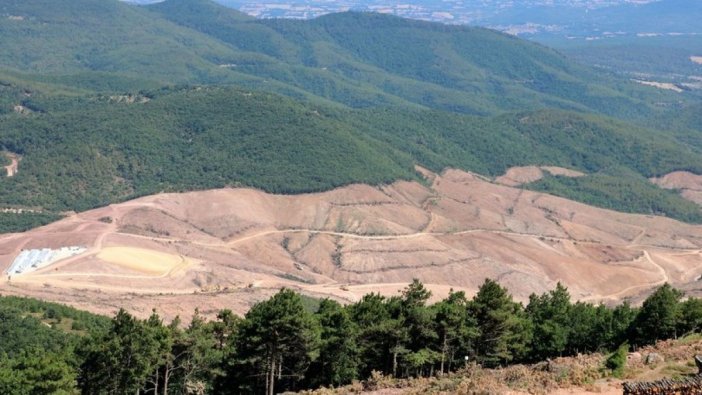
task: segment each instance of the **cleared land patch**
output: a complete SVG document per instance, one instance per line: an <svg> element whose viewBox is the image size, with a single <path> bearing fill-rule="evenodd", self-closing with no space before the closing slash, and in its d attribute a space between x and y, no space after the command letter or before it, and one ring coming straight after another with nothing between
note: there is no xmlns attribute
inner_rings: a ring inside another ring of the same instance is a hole
<svg viewBox="0 0 702 395"><path fill-rule="evenodd" d="M659 89L668 90L670 90L679 93L683 92L683 89L676 85L677 84L670 83L666 83L653 81L637 80L633 80L633 81L643 85L654 87Z"/></svg>
<svg viewBox="0 0 702 395"><path fill-rule="evenodd" d="M11 163L8 165L4 166L5 171L7 177L12 177L18 172L19 162L22 158L20 156L12 153L3 153L3 155L7 157L10 161Z"/></svg>
<svg viewBox="0 0 702 395"><path fill-rule="evenodd" d="M659 178L651 178L650 181L659 186L666 189L678 190L682 197L695 203L702 206L702 175L698 175L687 171L677 171L665 175Z"/></svg>
<svg viewBox="0 0 702 395"><path fill-rule="evenodd" d="M690 59L693 62L698 64L702 64L702 56L691 56Z"/></svg>
<svg viewBox="0 0 702 395"><path fill-rule="evenodd" d="M152 275L165 275L181 266L187 265L189 261L181 256L141 248L125 247L108 247L103 249L97 254L97 258L103 261L115 264L128 269Z"/></svg>
<svg viewBox="0 0 702 395"><path fill-rule="evenodd" d="M548 291L559 281L566 285L574 299L593 301L641 300L653 287L667 281L693 295L700 294L696 280L702 273L702 226L686 224L662 217L626 214L597 208L541 193L500 185L479 175L456 170L436 174L423 170L429 184L403 181L384 186L352 185L321 193L298 195L276 195L245 188L152 195L66 217L60 221L25 233L0 235L0 269L7 269L22 250L78 245L88 247L86 252L7 281L0 277L0 293L23 295L66 303L93 311L113 314L116 305L146 317L156 305L163 317L186 317L197 307L206 315L225 307L241 313L284 286L309 295L354 301L371 291L393 294L417 277L441 298L452 288L472 294L486 277L495 279L511 290L516 299L525 302L530 294ZM566 172L536 168L541 172Z"/></svg>
<svg viewBox="0 0 702 395"><path fill-rule="evenodd" d="M540 180L545 176L544 171L554 176L575 177L585 176L585 173L570 169L554 166L521 166L519 167L513 167L507 170L505 174L495 179L496 183L509 186L518 186Z"/></svg>

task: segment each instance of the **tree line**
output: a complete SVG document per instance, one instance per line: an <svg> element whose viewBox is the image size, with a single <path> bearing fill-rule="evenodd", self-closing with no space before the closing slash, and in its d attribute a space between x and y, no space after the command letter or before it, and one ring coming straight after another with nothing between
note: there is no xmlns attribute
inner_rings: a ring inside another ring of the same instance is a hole
<svg viewBox="0 0 702 395"><path fill-rule="evenodd" d="M452 292L443 300L429 305L431 293L416 279L395 297L367 294L359 301L345 306L326 298L312 309L298 293L285 288L269 299L254 305L243 318L227 310L220 311L215 320L207 321L197 312L186 326L178 318L167 324L155 311L147 320L140 320L121 309L108 323L90 319L76 328L75 316L72 328L80 331L72 343L61 337L38 336L44 343L31 345L36 332L47 331L45 324L35 327L21 322L28 318L26 313L12 315L0 305L0 333L3 343L0 353L0 392L20 394L46 393L137 394L275 393L328 386L339 386L369 377L373 371L396 377L411 377L439 375L460 369L470 362L489 367L538 361L553 357L639 346L697 331L702 327L702 300L694 298L683 299L684 294L665 283L637 308L626 302L614 307L572 301L567 288L559 284L552 290L540 295L533 294L526 305L515 301L504 287L488 278L470 300L463 292ZM62 317L61 308L44 310L44 317Z"/></svg>
<svg viewBox="0 0 702 395"><path fill-rule="evenodd" d="M0 88L0 99L32 109L32 114L8 113L0 116L0 150L23 155L20 171L13 177L0 177L0 208L32 208L46 215L6 213L0 222L0 232L22 231L51 221L65 211L82 211L159 192L177 192L226 187L249 186L273 193L293 194L324 191L354 183L383 184L401 180L422 180L414 170L416 163L437 173L447 168L463 169L495 178L513 166L546 164L584 171L587 175L579 178L549 177L527 187L600 207L646 214L659 214L687 222L702 222L700 208L671 191L653 185L648 179L680 169L702 174L699 147L690 134L680 143L653 130L596 116L557 110L546 110L479 117L428 110L417 111L392 108L345 109L229 87L176 87L144 90L128 95L138 100L131 104L117 96L95 94L64 95L36 92L25 98L20 87Z"/></svg>

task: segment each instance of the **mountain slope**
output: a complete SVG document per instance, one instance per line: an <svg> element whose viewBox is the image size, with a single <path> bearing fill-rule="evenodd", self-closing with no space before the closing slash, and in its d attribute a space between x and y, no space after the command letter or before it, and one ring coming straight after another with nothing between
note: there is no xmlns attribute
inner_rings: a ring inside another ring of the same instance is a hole
<svg viewBox="0 0 702 395"><path fill-rule="evenodd" d="M427 23L380 15L357 13L330 15L311 21L254 21L237 12L204 0L173 0L146 7L129 5L113 0L11 0L0 7L0 65L25 71L63 75L91 72L106 72L129 78L124 85L133 86L133 78L148 79L165 83L231 83L321 102L331 101L354 107L385 105L415 108L419 106L475 114L492 114L505 110L522 110L548 107L605 113L624 118L643 117L655 110L653 103L678 100L673 95L606 78L571 62L552 50L489 30Z"/></svg>
<svg viewBox="0 0 702 395"><path fill-rule="evenodd" d="M281 287L298 289L315 296L354 300L371 291L393 296L414 278L419 278L440 298L453 289L473 293L486 277L496 279L523 302L531 294L551 290L557 281L565 285L576 300L601 301L637 300L666 281L695 295L700 293L697 280L702 272L702 227L659 217L618 213L535 192L498 185L473 174L450 169L439 175L424 171L424 183L402 181L383 186L353 185L320 193L297 195L274 195L247 188L233 188L173 194L158 194L73 215L56 223L21 234L0 235L0 270L7 268L23 249L82 246L87 249L78 255L28 273L0 279L0 292L35 296L80 305L98 312L111 312L116 305L147 314L155 304L166 317L187 316L198 306L203 314L226 307L241 312Z"/></svg>
<svg viewBox="0 0 702 395"><path fill-rule="evenodd" d="M594 177L599 174L631 180L621 185L631 191L633 185L642 191L652 188L669 199L653 207L650 202L628 198L617 202L616 207L625 211L664 214L690 221L702 220L698 208L670 191L662 191L646 180L680 169L702 173L700 153L658 132L599 117L552 110L511 114L494 117L474 117L431 110L403 111L384 109L350 110L320 105L302 104L280 96L224 87L165 89L126 95L46 95L36 91L16 97L20 87L8 88L11 104L7 114L0 117L0 149L23 157L15 176L0 178L0 203L5 207L41 208L51 211L82 210L146 194L241 185L254 186L271 192L294 193L318 191L358 182L377 184L416 178L415 163L438 172L449 166L492 176L500 175L512 166L553 165L580 170ZM20 113L10 110L15 103L26 110Z"/></svg>
<svg viewBox="0 0 702 395"><path fill-rule="evenodd" d="M212 62L232 52L229 48L203 35L148 16L137 8L116 1L78 0L73 1L35 0L30 1L10 0L0 5L0 13L5 15L0 22L0 52L4 66L36 72L62 74L84 71L103 71L139 75L162 81L194 81L193 68L201 73L197 80L205 81L218 79L217 71Z"/></svg>
<svg viewBox="0 0 702 395"><path fill-rule="evenodd" d="M357 90L379 90L380 103L393 103L400 99L432 108L471 113L491 113L501 109L531 109L545 106L596 111L633 117L641 109L636 107L641 101L621 92L639 88L626 85L609 80L571 62L559 54L544 47L484 29L442 25L404 19L380 14L350 13L327 15L311 21L277 20L243 21L239 14L222 6L213 5L209 0L169 0L149 7L169 20L211 35L237 48L264 54L276 60L260 59L237 65L235 70L282 81L353 106L365 106L379 101ZM229 16L218 19L190 12L196 2L198 8L219 8L216 14ZM282 72L280 61L287 67L295 66L295 76ZM349 98L349 83L354 94Z"/></svg>
<svg viewBox="0 0 702 395"><path fill-rule="evenodd" d="M241 183L279 192L299 192L325 189L358 181L380 183L413 176L411 160L388 146L377 146L367 137L353 133L349 127L335 118L334 114L321 114L315 109L282 97L251 93L237 89L201 88L159 92L134 98L135 103L122 96L49 99L33 98L24 102L35 114L0 117L3 131L0 146L25 158L16 177L0 180L4 203L65 210L74 209L82 210L126 198L162 190L181 190L207 188Z"/></svg>
<svg viewBox="0 0 702 395"><path fill-rule="evenodd" d="M11 1L0 4L0 62L26 72L0 72L0 150L22 157L18 173L0 179L0 208L46 210L50 215L67 210L82 210L147 194L240 185L254 186L270 192L294 193L318 191L358 182L377 184L416 177L415 164L439 172L448 166L495 177L513 166L552 165L580 170L588 175L574 180L547 179L533 187L623 211L663 214L689 221L701 221L698 207L646 181L679 169L701 173L700 145L693 132L666 133L583 113L611 113L620 118L645 119L679 107L685 97L611 80L573 63L553 50L489 30L427 23L374 14L348 13L329 15L312 21L254 20L205 0L172 0L149 7L132 6L112 0ZM33 212L34 219L11 221L19 230L44 218ZM161 84L206 83L210 86L158 88ZM292 98L260 92L273 91Z"/></svg>

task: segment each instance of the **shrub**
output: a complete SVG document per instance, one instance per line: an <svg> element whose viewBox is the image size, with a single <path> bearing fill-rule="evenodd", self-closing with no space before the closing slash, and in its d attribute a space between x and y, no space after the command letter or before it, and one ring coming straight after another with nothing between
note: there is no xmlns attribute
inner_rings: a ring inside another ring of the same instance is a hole
<svg viewBox="0 0 702 395"><path fill-rule="evenodd" d="M605 362L605 367L611 371L613 376L618 377L622 377L626 364L629 347L628 343L623 343L625 344L620 345L617 350L610 355Z"/></svg>

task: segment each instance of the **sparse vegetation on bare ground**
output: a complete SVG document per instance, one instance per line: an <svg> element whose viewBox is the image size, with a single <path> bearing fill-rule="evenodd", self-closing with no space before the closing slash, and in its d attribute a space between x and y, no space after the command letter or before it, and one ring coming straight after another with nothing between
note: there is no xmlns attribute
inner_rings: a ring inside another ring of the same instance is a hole
<svg viewBox="0 0 702 395"><path fill-rule="evenodd" d="M626 354L624 367L619 377L614 377L613 372L605 368L608 355L600 353L559 358L528 365L517 365L494 369L483 368L473 363L461 370L443 376L402 379L395 379L375 371L369 379L338 388L322 388L300 393L307 395L347 395L354 394L393 395L404 394L408 395L431 394L496 394L500 393L537 394L621 394L622 382L649 382L667 378L673 380L694 376L698 371L693 357L702 353L702 334L691 334L678 339L665 340L652 345L639 348Z"/></svg>

